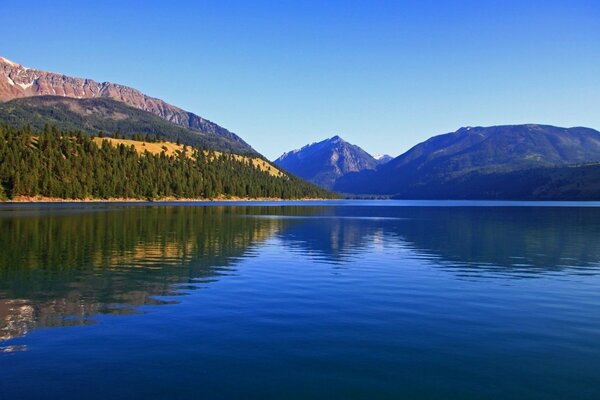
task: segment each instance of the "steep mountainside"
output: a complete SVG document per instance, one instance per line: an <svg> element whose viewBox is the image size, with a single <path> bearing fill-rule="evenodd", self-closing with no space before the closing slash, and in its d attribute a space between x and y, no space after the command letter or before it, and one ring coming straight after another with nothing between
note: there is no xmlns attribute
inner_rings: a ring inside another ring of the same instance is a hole
<svg viewBox="0 0 600 400"><path fill-rule="evenodd" d="M482 174L476 172L438 183L418 186L407 186L401 189L391 197L398 199L481 199L520 200L547 200L596 201L600 200L600 163L535 168L529 169Z"/></svg>
<svg viewBox="0 0 600 400"><path fill-rule="evenodd" d="M373 170L377 167L378 163L374 158L362 149L345 141L338 136L323 141L305 146L300 149L285 153L273 162L277 165L290 172L308 180L320 186L330 189L338 178L348 173L369 170Z"/></svg>
<svg viewBox="0 0 600 400"><path fill-rule="evenodd" d="M544 125L510 125L505 126L462 128L455 132L434 137L414 147L402 155L382 166L376 171L370 171L348 175L338 180L333 189L346 193L369 194L400 195L405 198L415 197L422 198L424 193L432 197L441 197L435 194L440 187L455 185L460 181L493 185L492 180L513 172L524 171L538 168L587 163L600 161L600 132L587 128L561 128ZM473 187L469 192L473 199L481 194Z"/></svg>
<svg viewBox="0 0 600 400"><path fill-rule="evenodd" d="M98 134L102 131L106 134L118 133L125 137L131 138L135 135L150 135L153 139L157 134L163 140L178 141L186 144L209 149L238 153L251 153L245 145L237 141L233 141L221 136L185 128L166 121L154 114L131 107L124 103L106 98L88 99L78 99L66 97L50 96L40 96L17 99L0 104L0 123L5 123L16 128L29 125L36 130L43 128L46 123L54 125L63 130L81 130L91 134Z"/></svg>
<svg viewBox="0 0 600 400"><path fill-rule="evenodd" d="M208 135L224 138L239 148L243 148L245 152L255 152L252 148L239 137L226 129L199 116L169 104L159 99L148 96L135 89L125 86L108 82L99 83L93 80L71 77L60 74L37 70L25 67L4 58L0 57L0 102L8 101L13 99L36 96L57 96L83 99L106 98L122 102L137 109L149 112L179 126Z"/></svg>

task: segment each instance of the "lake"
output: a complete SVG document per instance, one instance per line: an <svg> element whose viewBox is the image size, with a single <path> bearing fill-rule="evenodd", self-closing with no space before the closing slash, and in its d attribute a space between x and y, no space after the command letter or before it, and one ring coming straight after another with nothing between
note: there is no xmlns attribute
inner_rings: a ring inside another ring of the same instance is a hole
<svg viewBox="0 0 600 400"><path fill-rule="evenodd" d="M0 399L188 399L600 399L600 203L333 201L329 202L258 203L98 204L1 205L0 215Z"/></svg>

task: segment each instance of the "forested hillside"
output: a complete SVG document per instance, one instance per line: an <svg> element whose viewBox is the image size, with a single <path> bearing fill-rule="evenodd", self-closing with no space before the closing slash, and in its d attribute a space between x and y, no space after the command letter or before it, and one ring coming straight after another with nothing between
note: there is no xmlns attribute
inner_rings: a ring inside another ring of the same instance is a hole
<svg viewBox="0 0 600 400"><path fill-rule="evenodd" d="M595 167L586 165L600 162L600 132L585 127L565 128L546 125L529 124L485 127L466 127L453 132L433 137L373 171L368 170L346 175L337 180L333 189L343 193L384 195L401 198L458 198L479 199L483 198L522 199L564 199L599 198L600 192L590 190L595 184L588 174L582 174L584 170L595 176ZM521 188L524 179L529 183ZM575 182L581 188L574 188Z"/></svg>
<svg viewBox="0 0 600 400"><path fill-rule="evenodd" d="M252 148L236 136L232 138L209 131L205 132L183 127L165 120L149 112L137 109L121 102L106 98L81 99L53 96L42 96L17 99L0 104L0 124L6 124L15 128L19 128L29 125L34 129L39 130L43 129L46 124L50 124L62 130L74 131L81 130L87 133L97 135L103 132L116 132L128 138L141 135L153 138L157 136L162 140L174 141L178 140L186 144L219 151L232 152L240 154L257 154Z"/></svg>
<svg viewBox="0 0 600 400"><path fill-rule="evenodd" d="M229 197L252 198L264 197L290 199L301 198L332 197L333 194L292 176L275 176L252 164L251 160L224 153L217 156L214 152L185 146L173 156L163 152L155 154L148 151L141 153L132 146L113 145L107 140L102 141L78 131L61 131L54 127L47 126L38 133L27 128L18 129L0 125L0 197L7 199L38 196L71 199L100 199L121 198L144 199L179 198L225 198Z"/></svg>
<svg viewBox="0 0 600 400"><path fill-rule="evenodd" d="M506 172L484 173L474 172L470 174L442 182L402 188L392 197L398 199L467 199L490 200L530 200L577 201L600 201L600 164L596 163L589 164L546 167Z"/></svg>

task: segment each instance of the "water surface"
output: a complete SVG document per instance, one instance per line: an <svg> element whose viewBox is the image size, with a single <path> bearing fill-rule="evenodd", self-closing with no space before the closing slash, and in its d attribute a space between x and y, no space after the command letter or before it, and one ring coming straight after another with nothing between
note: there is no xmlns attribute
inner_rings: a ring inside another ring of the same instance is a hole
<svg viewBox="0 0 600 400"><path fill-rule="evenodd" d="M508 399L600 399L600 209L596 203L425 202L357 202L173 204L2 205L0 209L0 399L54 398L67 399L145 398L274 399L286 398L363 399Z"/></svg>

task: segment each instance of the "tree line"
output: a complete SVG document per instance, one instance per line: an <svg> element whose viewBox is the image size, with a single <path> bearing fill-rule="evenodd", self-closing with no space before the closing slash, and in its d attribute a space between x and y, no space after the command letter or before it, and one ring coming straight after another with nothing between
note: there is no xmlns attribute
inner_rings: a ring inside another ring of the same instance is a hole
<svg viewBox="0 0 600 400"><path fill-rule="evenodd" d="M107 141L95 142L92 137L80 131L60 131L57 127L47 125L40 131L34 132L28 127L16 129L3 124L0 128L0 198L11 199L21 196L39 196L72 199L92 198L97 199L122 198L142 199L179 198L203 198L208 199L225 197L294 199L301 198L329 198L334 194L292 176L276 177L253 166L250 160L236 159L232 154L224 153L217 157L214 152L187 146L175 155L169 156L164 152L157 154L137 152L133 146L118 145L114 146Z"/></svg>

